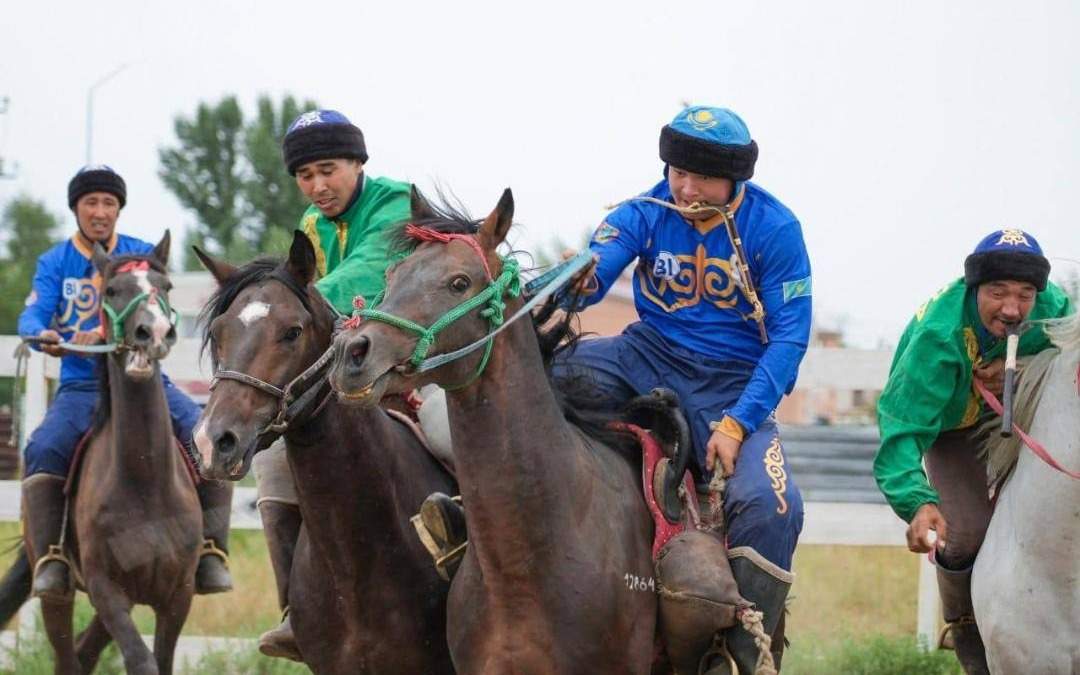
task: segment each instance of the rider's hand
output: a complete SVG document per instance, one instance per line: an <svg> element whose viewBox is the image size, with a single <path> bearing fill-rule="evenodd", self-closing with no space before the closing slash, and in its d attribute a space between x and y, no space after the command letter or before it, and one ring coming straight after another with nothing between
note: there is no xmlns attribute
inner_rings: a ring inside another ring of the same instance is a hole
<svg viewBox="0 0 1080 675"><path fill-rule="evenodd" d="M928 503L921 506L910 523L906 533L907 543L909 550L916 553L928 553L935 547L940 550L945 548L947 533L947 524L937 505L933 503ZM930 530L936 531L936 543L930 540Z"/></svg>
<svg viewBox="0 0 1080 675"><path fill-rule="evenodd" d="M1004 369L1005 363L1003 358L993 360L974 369L973 373L984 385L988 390L996 396L1001 397L1004 389Z"/></svg>
<svg viewBox="0 0 1080 675"><path fill-rule="evenodd" d="M63 352L59 345L62 341L60 334L56 330L46 329L38 333L38 337L55 341L56 344L39 343L40 350L52 356L62 356Z"/></svg>
<svg viewBox="0 0 1080 675"><path fill-rule="evenodd" d="M719 430L715 430L711 435L707 444L706 469L712 472L718 460L720 465L722 476L726 478L734 474L735 466L741 447L742 441L731 437Z"/></svg>
<svg viewBox="0 0 1080 675"><path fill-rule="evenodd" d="M572 277L568 285L577 294L585 294L594 283L595 275L595 268L599 261L599 257L594 254L592 262L577 273ZM566 261L576 256L578 252L571 249L565 249L561 254L562 259Z"/></svg>
<svg viewBox="0 0 1080 675"><path fill-rule="evenodd" d="M90 345L99 344L104 342L103 336L98 331L80 331L75 334L71 340L71 343L79 345Z"/></svg>

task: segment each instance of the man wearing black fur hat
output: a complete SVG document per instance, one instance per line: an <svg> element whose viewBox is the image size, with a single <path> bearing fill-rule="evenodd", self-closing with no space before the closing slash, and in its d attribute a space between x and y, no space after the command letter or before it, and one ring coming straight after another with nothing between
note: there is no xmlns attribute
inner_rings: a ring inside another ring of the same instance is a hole
<svg viewBox="0 0 1080 675"><path fill-rule="evenodd" d="M84 167L68 183L68 202L76 217L77 233L40 256L31 291L18 323L19 334L84 345L102 342L100 307L100 276L91 262L94 243L100 243L110 255L150 254L154 245L116 232L116 222L128 196L123 178L106 165ZM36 551L46 551L60 539L65 504L64 485L77 443L90 428L100 391L95 361L44 343L40 349L61 359L60 386L42 424L31 435L25 449L25 470L22 488L28 535ZM204 537L207 543L196 572L196 592L205 594L230 590L232 586L227 566L227 545L233 485L203 480L197 489L204 516ZM62 555L41 559L34 574L33 595L55 599L67 598L73 589L68 561ZM201 409L165 377L165 391L175 431L181 441L188 445Z"/></svg>
<svg viewBox="0 0 1080 675"><path fill-rule="evenodd" d="M983 644L973 614L970 586L972 568L992 515L985 462L978 457L974 431L988 414L972 384L976 378L1000 396L1006 333L1023 322L1068 316L1073 310L1069 297L1049 280L1050 265L1034 236L1019 229L1004 229L985 236L965 262L965 276L950 283L917 310L900 341L878 407L881 444L874 463L875 479L895 513L909 523L906 541L911 552L930 553L936 567L946 626L943 639L948 636L966 673L988 673ZM1052 345L1037 322L1019 338L1018 355L1032 355Z"/></svg>

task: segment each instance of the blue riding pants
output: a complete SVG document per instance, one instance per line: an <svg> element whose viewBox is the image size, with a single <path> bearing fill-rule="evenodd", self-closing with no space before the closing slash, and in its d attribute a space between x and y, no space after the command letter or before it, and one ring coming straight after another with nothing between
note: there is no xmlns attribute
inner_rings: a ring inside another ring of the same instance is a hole
<svg viewBox="0 0 1080 675"><path fill-rule="evenodd" d="M640 322L631 325L619 336L581 341L571 354L558 357L553 367L556 376L587 375L610 398L613 410L619 408L635 396L646 394L656 387L666 387L676 392L690 427L695 453L691 468L699 490L705 490L710 476L704 469L707 443L712 433L709 424L722 418L725 411L733 406L750 379L754 366L748 363L710 359L685 349L665 339L653 328ZM800 491L789 474L775 419L771 417L743 440L733 476L728 479L725 508L729 547L750 546L771 562L790 571L793 554L803 523L803 503Z"/></svg>
<svg viewBox="0 0 1080 675"><path fill-rule="evenodd" d="M24 452L25 477L40 473L67 476L77 444L91 427L99 396L99 383L95 380L66 382L61 385L40 426L32 432ZM202 412L200 407L165 377L165 390L174 432L179 440L186 445L190 443L194 426Z"/></svg>

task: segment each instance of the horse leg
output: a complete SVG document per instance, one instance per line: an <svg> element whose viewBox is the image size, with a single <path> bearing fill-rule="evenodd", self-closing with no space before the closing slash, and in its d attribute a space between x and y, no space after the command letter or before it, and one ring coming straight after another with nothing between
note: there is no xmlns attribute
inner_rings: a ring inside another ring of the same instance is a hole
<svg viewBox="0 0 1080 675"><path fill-rule="evenodd" d="M91 673L95 667L102 652L113 639L106 629L99 616L95 614L87 628L79 635L76 641L76 654L83 673Z"/></svg>
<svg viewBox="0 0 1080 675"><path fill-rule="evenodd" d="M158 671L151 651L143 641L130 615L133 604L119 586L109 579L96 578L87 580L89 595L101 621L116 642L122 654L126 672L130 674L145 675L157 675Z"/></svg>
<svg viewBox="0 0 1080 675"><path fill-rule="evenodd" d="M193 595L192 590L189 586L187 589L181 588L174 596L171 602L155 609L156 620L155 625L154 654L160 675L170 675L173 671L173 661L177 642L191 607Z"/></svg>
<svg viewBox="0 0 1080 675"><path fill-rule="evenodd" d="M57 675L78 675L81 671L74 651L73 624L73 601L53 602L42 598L41 605L44 624L49 641L53 648L56 656L54 671Z"/></svg>

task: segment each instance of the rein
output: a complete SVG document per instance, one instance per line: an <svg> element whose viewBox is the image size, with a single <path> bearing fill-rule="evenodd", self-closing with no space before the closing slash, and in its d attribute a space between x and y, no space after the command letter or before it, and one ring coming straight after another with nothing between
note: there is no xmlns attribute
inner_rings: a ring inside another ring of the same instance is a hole
<svg viewBox="0 0 1080 675"><path fill-rule="evenodd" d="M1012 431L1016 433L1027 447L1040 459L1052 468L1074 479L1080 480L1080 472L1070 471L1059 464L1040 442L1030 436L1016 424L1012 422ZM993 393L989 391L983 383L977 378L973 378L975 387L985 402L999 415L1003 414L1004 408L1002 404ZM1077 394L1080 395L1080 389Z"/></svg>
<svg viewBox="0 0 1080 675"><path fill-rule="evenodd" d="M492 280L485 256L475 237L471 235L440 233L411 225L406 230L407 234L421 241L445 243L456 240L462 241L471 247L482 260L489 279L487 287L477 295L457 305L438 318L431 326L426 328L408 319L379 310L358 308L354 315L352 328L364 318L382 322L419 336L416 347L406 363L415 372L426 372L462 358L483 347L484 353L475 372L463 383L443 388L451 391L465 388L477 380L485 369L493 349L494 337L530 311L537 304L553 291L562 286L580 270L592 262L592 254L588 249L551 268L543 274L522 286L519 273L519 264L514 258L499 256L503 266L498 277ZM429 357L429 353L438 333L481 306L480 315L488 320L491 328L485 336L459 349ZM506 297L518 297L523 292L534 295L508 321L504 315Z"/></svg>

